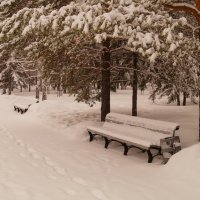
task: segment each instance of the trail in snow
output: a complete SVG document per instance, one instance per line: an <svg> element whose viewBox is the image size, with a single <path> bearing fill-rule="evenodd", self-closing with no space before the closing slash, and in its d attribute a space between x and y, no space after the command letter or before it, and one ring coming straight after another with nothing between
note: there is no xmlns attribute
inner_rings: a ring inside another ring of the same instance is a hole
<svg viewBox="0 0 200 200"><path fill-rule="evenodd" d="M81 196L85 199L95 199L106 200L107 198L103 191L96 186L92 182L88 183L85 178L81 176L82 172L76 173L76 171L79 167L79 164L73 163L69 166L67 165L68 161L63 163L59 163L53 158L58 157L65 161L65 156L71 154L70 149L66 149L67 141L60 138L54 132L37 122L30 120L26 120L26 117L17 113L12 111L12 106L7 102L8 98L6 98L6 104L10 105L7 107L1 104L1 113L0 117L1 123L5 126L1 126L0 131L1 142L5 144L0 146L0 151L4 153L2 157L0 153L0 160L5 164L5 174L1 169L0 176L3 177L6 173L12 178L8 181L0 182L2 190L0 197L5 200L13 199L20 200L27 199L25 200L33 199L40 200L71 199L80 199ZM80 116L78 113L70 117L74 118L89 115L86 113L80 113ZM81 163L78 153L76 156L70 155L70 160L73 156L76 162ZM6 150L10 150L9 154ZM8 179L6 176L4 180Z"/></svg>
<svg viewBox="0 0 200 200"><path fill-rule="evenodd" d="M94 109L82 104L73 103L67 97L59 100L43 102L32 106L27 114L21 115L13 111L12 103L16 97L10 97L6 96L0 98L0 138L0 199L7 200L77 200L123 200L121 199L132 200L132 198L139 200L157 200L162 198L164 200L172 199L175 192L174 187L180 193L175 195L176 200L184 200L184 195L188 200L188 195L192 197L197 196L198 192L185 190L181 193L182 187L186 189L187 183L181 183L182 178L180 174L178 181L179 185L175 186L172 177L176 177L172 170L160 170L163 168L160 164L162 160L157 160L152 164L147 164L147 155L133 149L126 158L123 154L122 148L113 143L108 150L103 148L103 142L99 139L89 144L86 129L88 124L97 122L99 117L98 106ZM188 126L186 122L190 118L194 119L197 114L191 111L189 117L184 113L189 109L193 111L196 107L178 108L176 115L174 113L171 120L172 111L176 108L148 104L144 101L140 101L141 105L145 105L140 110L141 116L165 120L174 121L179 120L183 125L186 124L186 129L183 127L182 134L187 133L189 138L192 132L194 139L196 128L192 125ZM124 113L129 113L131 105L128 99L131 97L129 93L126 93L112 95L113 101L112 110ZM196 195L191 196L191 191ZM169 188L172 192L168 194Z"/></svg>
<svg viewBox="0 0 200 200"><path fill-rule="evenodd" d="M43 155L20 140L16 136L12 134L4 127L0 127L0 135L1 139L0 142L1 148L0 159L1 157L0 167L1 181L3 178L4 181L0 183L0 196L4 199L21 199L19 200L28 199L42 199L42 200L59 198L60 199L66 199L68 194L70 197L70 199L79 199L84 186L88 190L87 194L87 198L92 199L92 197L98 199L103 200L107 199L105 195L101 190L91 187L88 182L80 177L72 177L67 169L60 166L45 155ZM20 184L24 178L28 186L25 186ZM79 197L75 196L79 193ZM83 195L85 197L85 191ZM78 188L81 187L82 189Z"/></svg>

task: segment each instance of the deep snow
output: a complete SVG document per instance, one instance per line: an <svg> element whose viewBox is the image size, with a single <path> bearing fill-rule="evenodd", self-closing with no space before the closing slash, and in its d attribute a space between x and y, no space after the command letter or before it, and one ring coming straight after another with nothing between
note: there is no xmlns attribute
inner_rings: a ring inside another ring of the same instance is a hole
<svg viewBox="0 0 200 200"><path fill-rule="evenodd" d="M131 150L127 157L122 155L122 148L114 144L106 151L103 147L103 143L100 139L89 144L86 129L88 125L98 124L100 117L100 104L98 103L92 108L82 103L75 103L73 97L64 96L59 98L52 94L47 101L32 105L27 113L23 115L13 111L13 103L17 100L24 97L18 95L6 96L0 96L0 134L1 138L0 143L0 199L5 200L71 200L76 199L93 200L97 199L102 200L129 200L133 199L142 200L162 200L174 199L179 200L194 199L198 199L200 192L198 189L200 185L200 177L198 168L200 164L200 145L198 144L183 150L172 158L168 164L164 166L161 158L156 159L153 164L148 164L146 155L136 150ZM179 132L183 147L187 147L197 143L198 135L198 111L197 106L178 107L167 105L162 102L154 104L149 101L147 95L139 95L139 116L155 119L165 120L179 123L181 128ZM114 92L111 98L112 105L111 110L115 112L131 114L131 90Z"/></svg>

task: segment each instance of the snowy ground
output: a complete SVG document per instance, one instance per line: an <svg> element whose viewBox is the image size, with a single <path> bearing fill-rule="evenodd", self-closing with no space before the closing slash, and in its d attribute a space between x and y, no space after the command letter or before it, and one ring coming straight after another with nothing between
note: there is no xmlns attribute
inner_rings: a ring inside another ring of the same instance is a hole
<svg viewBox="0 0 200 200"><path fill-rule="evenodd" d="M65 96L58 98L54 95L49 95L49 100L31 106L29 111L25 114L21 115L13 111L13 103L23 96L15 95L17 96L0 96L0 178L0 199L5 200L78 200L122 200L124 199L129 200L133 199L142 200L169 200L167 199L185 200L190 198L195 200L199 197L200 193L199 189L200 179L198 168L200 164L200 145L198 144L183 150L178 154L173 157L169 164L164 166L161 164L162 160L158 158L153 164L148 164L146 155L135 150L131 150L127 157L123 156L121 147L113 145L106 151L103 147L103 142L99 140L89 143L86 131L87 125L99 123L100 115L99 111L100 103L91 108L84 104L74 102L72 97ZM197 106L178 107L174 106L170 106L162 103L152 104L148 99L148 95L139 95L139 116L155 119L178 122L181 126L180 135L183 146L187 147L198 142L198 110ZM112 103L111 110L116 112L130 114L131 110L131 90L114 92L111 99Z"/></svg>

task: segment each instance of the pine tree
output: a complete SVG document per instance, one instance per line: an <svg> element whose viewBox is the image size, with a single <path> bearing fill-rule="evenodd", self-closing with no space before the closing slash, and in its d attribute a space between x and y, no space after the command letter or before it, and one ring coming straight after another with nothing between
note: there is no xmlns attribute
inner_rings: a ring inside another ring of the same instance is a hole
<svg viewBox="0 0 200 200"><path fill-rule="evenodd" d="M15 49L24 47L28 54L34 54L35 58L40 57L42 61L45 56L40 54L46 49L51 49L52 55L65 47L70 47L68 40L71 35L76 35L75 39L81 42L79 38L86 36L90 37L90 40L99 43L100 57L101 89L102 111L102 120L105 120L105 116L110 110L110 77L111 71L110 58L112 41L124 41L123 48L136 54L139 54L153 62L159 56L167 56L183 46L187 46L189 49L196 48L197 44L192 42L190 38L179 33L179 27L187 24L186 18L174 19L165 11L164 0L156 0L153 5L147 0L140 1L116 0L101 1L91 0L85 0L84 2L78 1L70 3L69 5L63 6L63 1L59 4L55 4L56 1L41 1L49 3L42 6L42 4L32 6L24 7L14 14L2 21L0 25L0 40L3 45L8 44L15 45ZM90 87L85 87L88 94L93 90L90 84ZM76 69L70 67L68 71L74 72L78 73ZM83 74L86 71L84 67Z"/></svg>

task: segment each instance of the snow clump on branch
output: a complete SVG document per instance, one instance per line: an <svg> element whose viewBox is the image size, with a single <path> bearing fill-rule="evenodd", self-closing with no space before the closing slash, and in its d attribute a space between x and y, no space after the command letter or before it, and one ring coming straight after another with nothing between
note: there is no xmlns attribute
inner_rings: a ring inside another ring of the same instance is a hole
<svg viewBox="0 0 200 200"><path fill-rule="evenodd" d="M72 2L68 5L62 7L58 9L51 10L51 6L34 8L24 8L9 18L0 23L0 41L9 41L13 39L15 33L20 38L26 37L27 38L31 35L45 35L42 37L47 37L67 38L68 35L78 32L82 34L86 34L94 33L94 38L98 44L107 39L122 40L126 41L126 46L128 50L140 53L144 56L148 57L153 63L156 57L163 53L167 54L174 51L184 43L190 43L187 37L180 37L181 33L177 33L176 28L185 25L187 22L186 18L174 19L166 12L163 4L171 1L161 0L156 0L153 5L149 0L144 0L140 1L136 0L104 0L100 1L94 0L85 0L84 2L76 1Z"/></svg>

